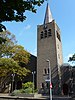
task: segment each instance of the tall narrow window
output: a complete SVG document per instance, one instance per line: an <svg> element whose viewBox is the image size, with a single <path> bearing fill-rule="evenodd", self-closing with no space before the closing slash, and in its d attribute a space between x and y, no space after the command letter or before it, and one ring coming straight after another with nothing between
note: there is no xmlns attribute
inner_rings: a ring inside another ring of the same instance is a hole
<svg viewBox="0 0 75 100"><path fill-rule="evenodd" d="M59 50L59 43L57 46Z"/></svg>
<svg viewBox="0 0 75 100"><path fill-rule="evenodd" d="M45 35L45 39L47 36L47 30L45 30L45 34L44 32Z"/></svg>
<svg viewBox="0 0 75 100"><path fill-rule="evenodd" d="M49 88L49 83L47 83L47 88Z"/></svg>
<svg viewBox="0 0 75 100"><path fill-rule="evenodd" d="M42 40L44 36L43 35L43 30L40 35L40 37Z"/></svg>
<svg viewBox="0 0 75 100"><path fill-rule="evenodd" d="M42 88L44 88L44 83L42 83Z"/></svg>
<svg viewBox="0 0 75 100"><path fill-rule="evenodd" d="M61 41L60 34L59 35L58 31L56 31L58 40Z"/></svg>
<svg viewBox="0 0 75 100"><path fill-rule="evenodd" d="M49 29L48 32L48 37L52 36L51 31L51 29Z"/></svg>
<svg viewBox="0 0 75 100"><path fill-rule="evenodd" d="M44 68L45 74L47 74L47 70L45 69Z"/></svg>
<svg viewBox="0 0 75 100"><path fill-rule="evenodd" d="M58 58L60 59L60 54L58 54Z"/></svg>

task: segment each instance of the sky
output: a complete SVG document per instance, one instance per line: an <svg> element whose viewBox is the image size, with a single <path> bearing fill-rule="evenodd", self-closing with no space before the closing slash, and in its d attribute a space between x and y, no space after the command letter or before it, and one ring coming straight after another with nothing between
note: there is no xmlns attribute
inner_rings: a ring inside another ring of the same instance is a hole
<svg viewBox="0 0 75 100"><path fill-rule="evenodd" d="M75 0L50 0L48 1L49 3L53 18L56 22L60 28L61 32L62 46L63 53L63 57L64 63L67 63L68 61L68 57L73 56L71 55L75 53ZM46 1L39 7L37 7L37 13L33 13L29 11L26 11L25 14L27 17L25 21L23 22L4 22L2 23L6 26L7 30L8 30L16 36L16 40L19 42L16 44L22 45L25 49L26 50L32 54L35 55L37 55L37 25L43 24L45 15L46 7L47 3Z"/></svg>

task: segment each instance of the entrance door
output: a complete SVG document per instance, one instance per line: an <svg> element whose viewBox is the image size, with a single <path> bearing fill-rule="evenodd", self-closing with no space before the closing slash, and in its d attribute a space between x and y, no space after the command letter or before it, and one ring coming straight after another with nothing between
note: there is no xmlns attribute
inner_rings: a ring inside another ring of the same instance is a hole
<svg viewBox="0 0 75 100"><path fill-rule="evenodd" d="M64 95L68 95L68 90L69 92L68 88L68 85L67 84L63 84L63 93Z"/></svg>

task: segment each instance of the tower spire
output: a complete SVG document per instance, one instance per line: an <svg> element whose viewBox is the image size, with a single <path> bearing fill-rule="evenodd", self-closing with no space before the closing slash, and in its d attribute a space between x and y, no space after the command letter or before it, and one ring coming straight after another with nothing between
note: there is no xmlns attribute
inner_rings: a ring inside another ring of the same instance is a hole
<svg viewBox="0 0 75 100"><path fill-rule="evenodd" d="M50 9L48 2L47 4L46 11L44 20L44 24L51 22L53 20L52 15Z"/></svg>

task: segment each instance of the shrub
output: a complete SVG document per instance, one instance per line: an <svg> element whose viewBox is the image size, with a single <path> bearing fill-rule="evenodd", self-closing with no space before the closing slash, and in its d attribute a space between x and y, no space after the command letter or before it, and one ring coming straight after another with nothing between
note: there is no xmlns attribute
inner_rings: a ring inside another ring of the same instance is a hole
<svg viewBox="0 0 75 100"><path fill-rule="evenodd" d="M33 83L31 82L26 82L28 83L23 83L22 86L23 89L29 88L33 88Z"/></svg>
<svg viewBox="0 0 75 100"><path fill-rule="evenodd" d="M23 83L22 86L22 90L23 88L22 92L27 93L32 93L33 89L33 83L31 82L26 82L28 83Z"/></svg>
<svg viewBox="0 0 75 100"><path fill-rule="evenodd" d="M21 93L20 90L14 90L11 95L14 96L17 94Z"/></svg>
<svg viewBox="0 0 75 100"><path fill-rule="evenodd" d="M33 93L33 89L33 83L31 82L26 82L28 83L23 83L22 85L22 89L18 90L14 90L11 95L15 96L16 95L20 93L24 93L28 94ZM38 90L34 90L35 91L36 91Z"/></svg>

